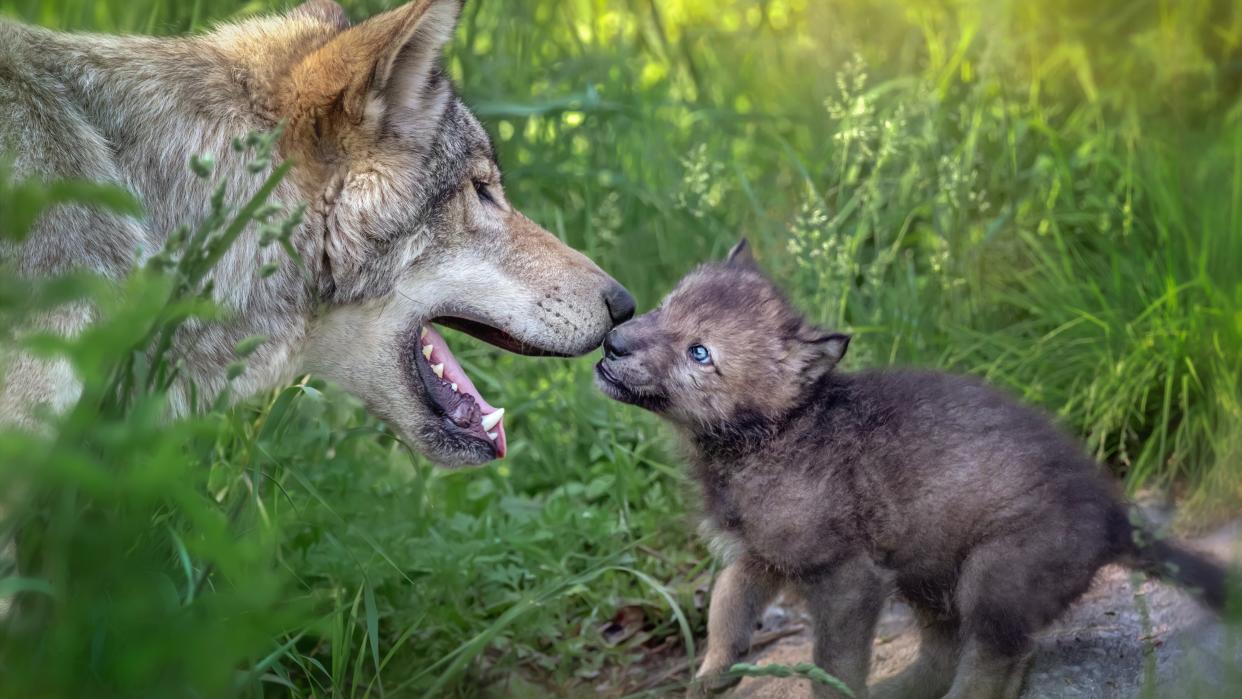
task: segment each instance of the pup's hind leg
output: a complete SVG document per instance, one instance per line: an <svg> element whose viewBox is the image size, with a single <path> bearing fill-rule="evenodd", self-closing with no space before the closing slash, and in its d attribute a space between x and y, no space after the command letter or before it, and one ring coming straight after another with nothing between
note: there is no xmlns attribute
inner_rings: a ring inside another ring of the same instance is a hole
<svg viewBox="0 0 1242 699"><path fill-rule="evenodd" d="M692 697L701 697L724 688L738 680L720 676L749 651L753 630L765 607L780 590L782 581L747 556L743 556L722 571L713 587L708 614L708 628L707 649L701 666L688 693Z"/></svg>
<svg viewBox="0 0 1242 699"><path fill-rule="evenodd" d="M855 698L867 697L866 681L868 676L875 627L887 589L868 557L862 556L836 568L828 575L800 585L814 623L814 661L816 665L841 681L853 691ZM845 696L833 687L815 683L812 693L816 699L837 699Z"/></svg>
<svg viewBox="0 0 1242 699"><path fill-rule="evenodd" d="M949 690L958 661L960 646L960 625L956 619L944 620L926 612L917 612L920 623L920 637L919 654L912 664L898 674L876 685L870 692L871 699L939 699Z"/></svg>
<svg viewBox="0 0 1242 699"><path fill-rule="evenodd" d="M1025 669L1024 659L1030 654L1032 645L1030 634L1041 625L1050 601L1043 597L1040 590L1030 588L1026 567L1011 559L1013 551L998 556L991 551L976 551L967 559L959 579L957 597L963 621L963 644L961 657L946 699L1016 699L1021 686L1021 674Z"/></svg>
<svg viewBox="0 0 1242 699"><path fill-rule="evenodd" d="M1017 697L1032 647L1031 635L1061 614L1070 602L1085 591L1105 555L1101 550L1103 537L1094 535L1089 517L1083 516L1075 520L1067 517L1060 527L1055 520L1044 521L1038 530L1018 531L976 547L967 557L960 570L955 598L963 626L963 655L947 697L951 699L996 699Z"/></svg>
<svg viewBox="0 0 1242 699"><path fill-rule="evenodd" d="M999 650L987 642L977 638L971 638L966 641L959 665L946 699L1018 699L1031 654L1029 649L1015 656Z"/></svg>

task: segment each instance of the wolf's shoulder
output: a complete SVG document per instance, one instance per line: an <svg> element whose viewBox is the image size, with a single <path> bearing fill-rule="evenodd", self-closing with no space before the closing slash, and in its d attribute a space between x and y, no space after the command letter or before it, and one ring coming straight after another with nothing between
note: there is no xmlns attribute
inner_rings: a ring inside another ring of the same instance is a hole
<svg viewBox="0 0 1242 699"><path fill-rule="evenodd" d="M0 16L0 81L11 80L15 77L27 73L30 66L34 63L32 59L37 57L35 52L45 51L48 38L57 35L55 31L42 27L23 23L14 19Z"/></svg>
<svg viewBox="0 0 1242 699"><path fill-rule="evenodd" d="M9 92L14 91L18 81L26 78L28 62L25 57L29 50L27 38L31 30L25 25L10 19L0 16L0 90L6 87Z"/></svg>

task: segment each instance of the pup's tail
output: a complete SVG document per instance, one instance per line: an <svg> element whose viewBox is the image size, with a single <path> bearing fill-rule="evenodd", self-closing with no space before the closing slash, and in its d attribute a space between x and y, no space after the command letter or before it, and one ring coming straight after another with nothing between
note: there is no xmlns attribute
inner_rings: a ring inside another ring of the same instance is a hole
<svg viewBox="0 0 1242 699"><path fill-rule="evenodd" d="M1229 573L1225 567L1205 556L1166 539L1158 538L1143 527L1131 524L1127 521L1125 528L1125 542L1119 542L1123 551L1121 561L1130 567L1160 579L1175 583L1196 594L1208 605L1219 612L1224 610L1229 592Z"/></svg>

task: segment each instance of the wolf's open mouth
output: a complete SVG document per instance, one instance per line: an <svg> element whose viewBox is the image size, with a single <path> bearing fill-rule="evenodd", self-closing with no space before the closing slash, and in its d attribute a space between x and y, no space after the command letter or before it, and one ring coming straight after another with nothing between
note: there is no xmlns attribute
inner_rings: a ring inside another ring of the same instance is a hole
<svg viewBox="0 0 1242 699"><path fill-rule="evenodd" d="M553 351L526 343L499 329L482 322L461 317L449 316L434 317L433 322L471 335L477 338L507 351L526 356L569 357L573 355Z"/></svg>
<svg viewBox="0 0 1242 699"><path fill-rule="evenodd" d="M502 421L504 410L496 408L486 402L451 352L442 336L428 324L420 328L414 361L417 371L425 386L430 406L458 430L491 446L497 458L504 458L506 451L506 438Z"/></svg>

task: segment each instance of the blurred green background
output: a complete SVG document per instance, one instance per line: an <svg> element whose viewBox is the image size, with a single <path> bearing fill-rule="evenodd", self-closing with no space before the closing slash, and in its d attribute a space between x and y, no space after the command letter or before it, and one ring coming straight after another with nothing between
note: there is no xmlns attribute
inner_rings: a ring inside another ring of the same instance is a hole
<svg viewBox="0 0 1242 699"><path fill-rule="evenodd" d="M469 0L448 59L451 73L496 140L510 198L526 213L598 261L650 308L681 274L748 235L762 262L820 322L855 332L849 366L915 363L977 373L1060 416L1129 488L1173 493L1189 527L1238 513L1242 490L1242 5L1224 0L1047 0ZM569 694L621 694L677 687L704 621L701 594L714 564L695 538L689 487L656 421L599 397L590 384L590 359L545 361L511 357L458 336L449 338L484 393L507 408L510 458L484 470L447 473L411 455L339 392L312 382L170 426L158 419L158 395L113 412L73 411L51 435L0 434L0 485L22 494L6 503L5 526L33 539L24 576L0 580L0 593L32 599L33 613L5 616L0 646L0 694L10 697L512 695L516 679ZM288 4L220 0L0 0L0 14L59 29L166 34L208 31L215 22L286 9ZM99 333L67 349L98 383L138 339L124 329L159 309L112 305ZM0 326L20 315L20 294L0 292ZM10 183L0 193L4 206L28 206L31 191ZM343 2L356 21L391 3Z"/></svg>

